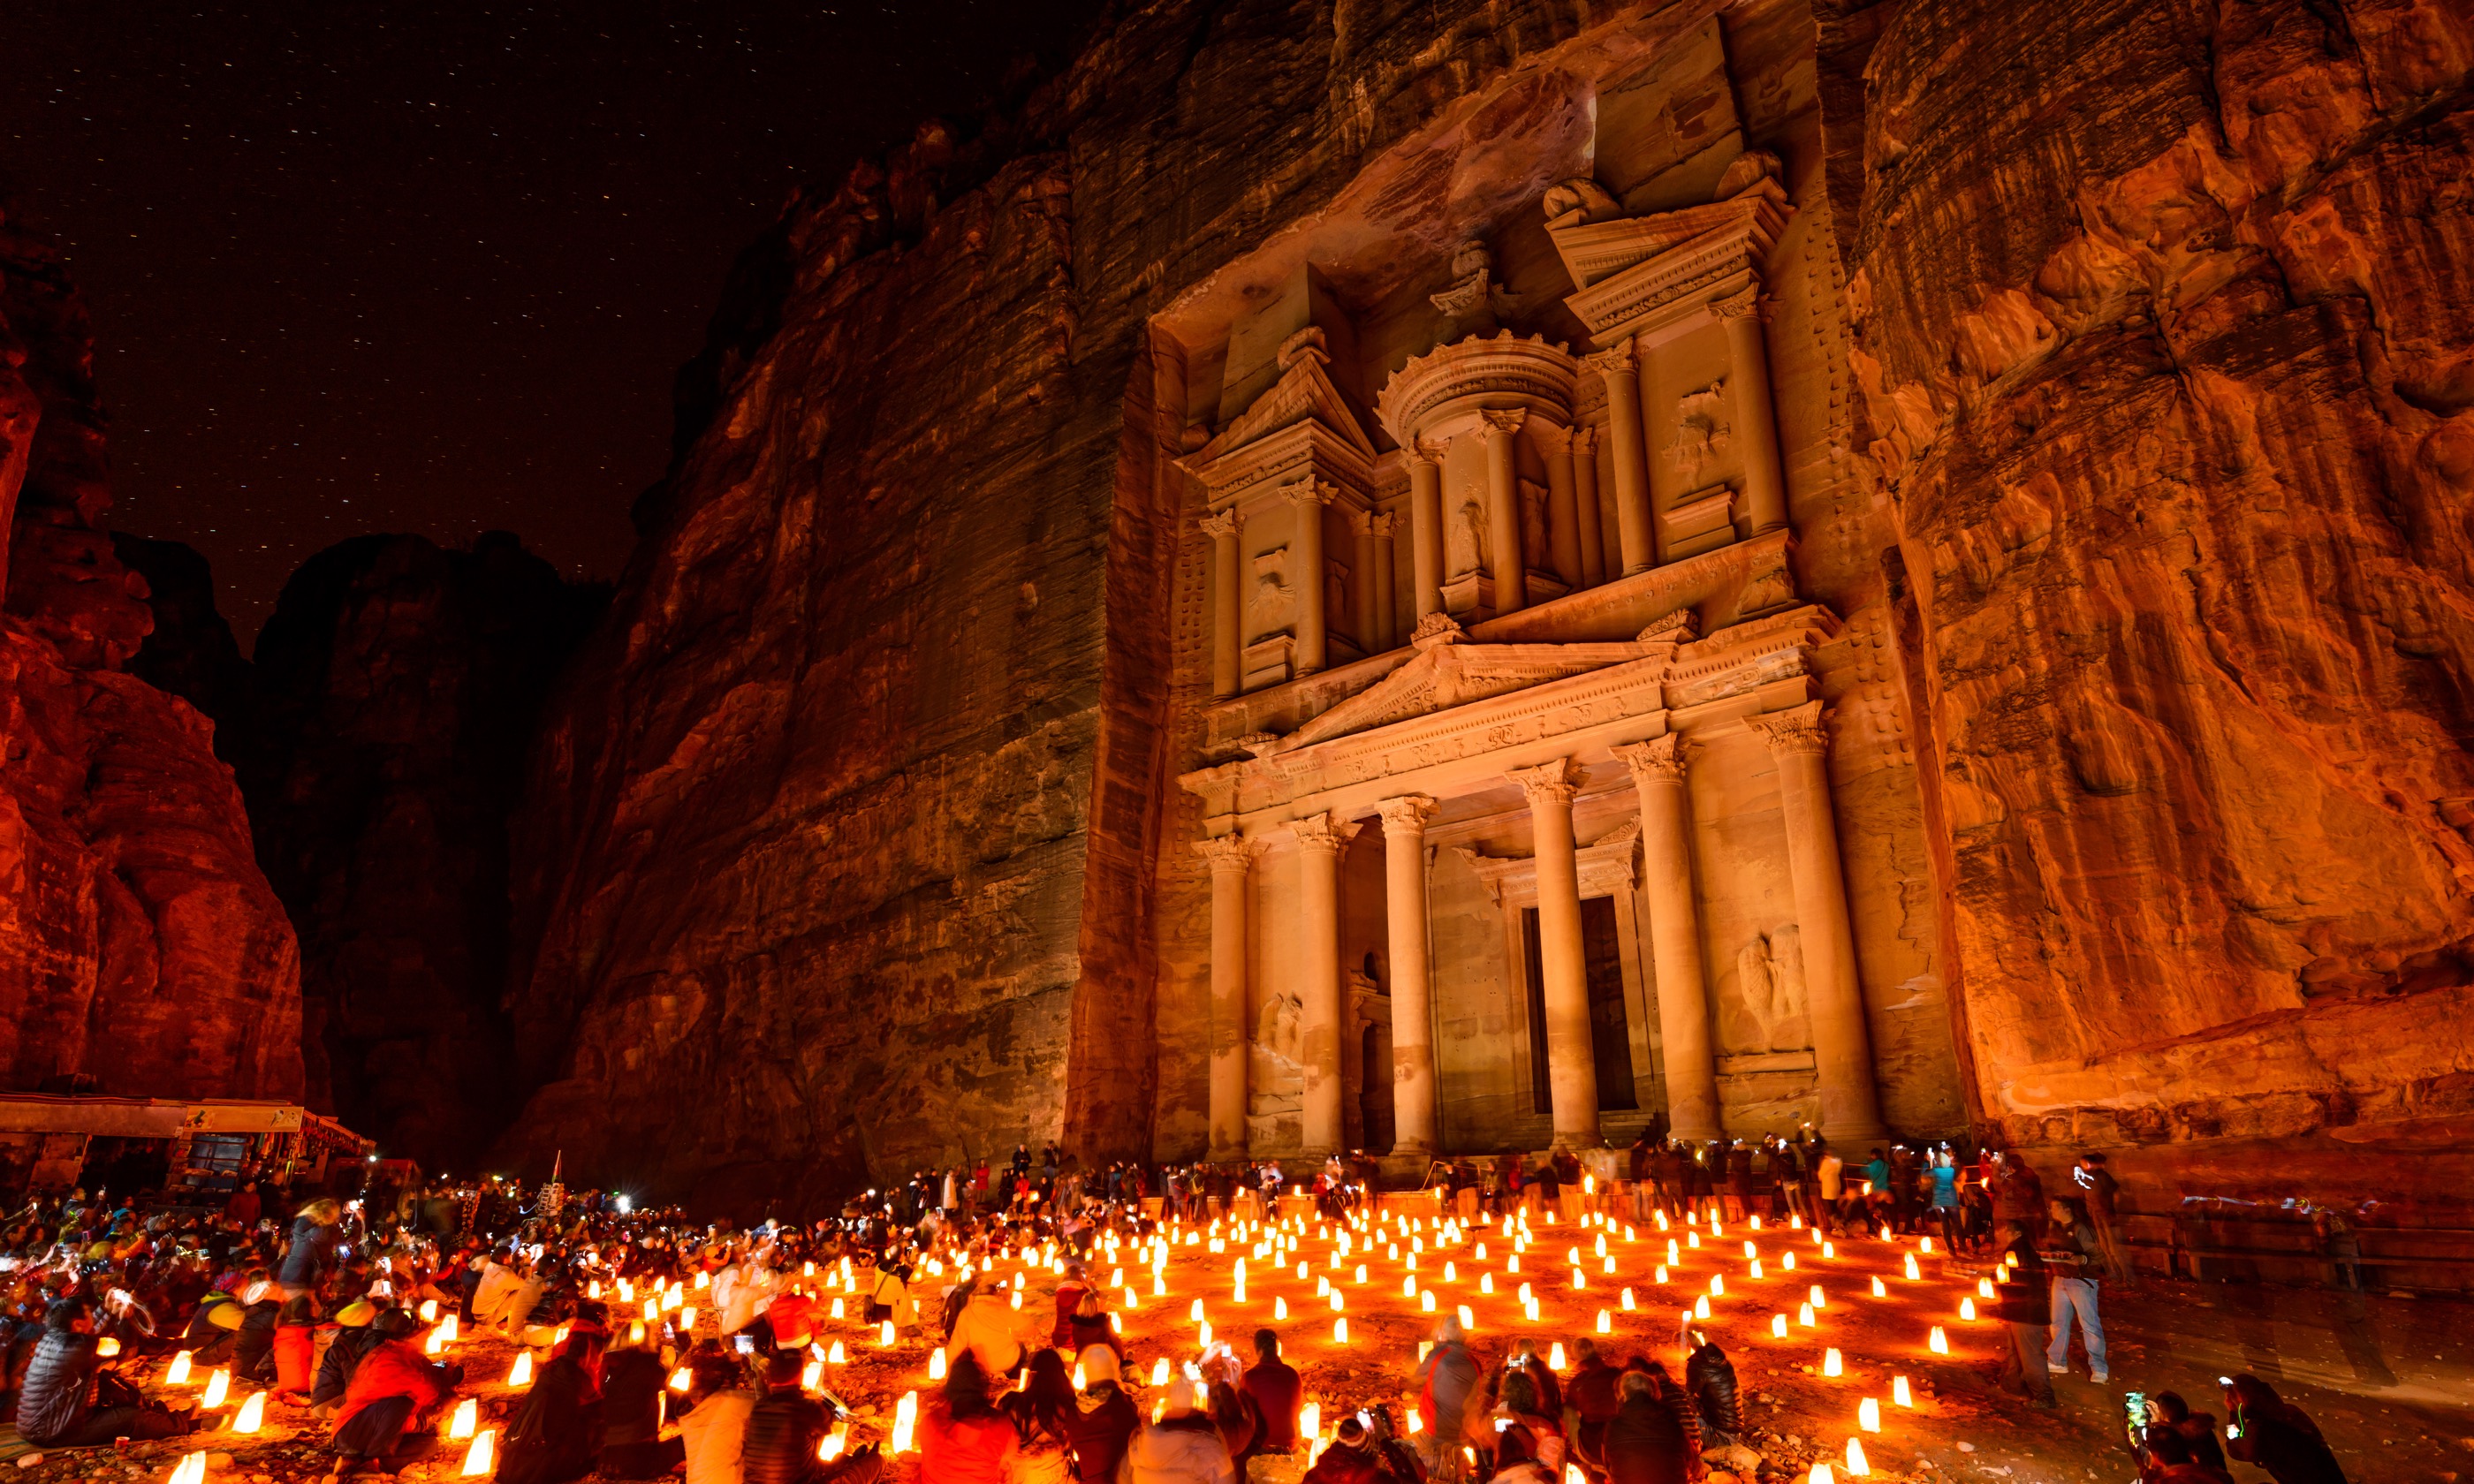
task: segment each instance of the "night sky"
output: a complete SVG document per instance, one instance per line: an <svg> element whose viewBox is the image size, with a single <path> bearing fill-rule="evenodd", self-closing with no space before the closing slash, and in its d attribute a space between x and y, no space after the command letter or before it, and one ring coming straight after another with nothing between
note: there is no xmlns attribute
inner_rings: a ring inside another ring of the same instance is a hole
<svg viewBox="0 0 2474 1484"><path fill-rule="evenodd" d="M113 419L114 527L190 542L212 560L222 607L247 648L287 575L311 552L366 530L417 531L446 543L506 527L570 574L616 577L632 539L625 510L667 462L672 371L696 349L731 259L768 224L792 184L837 180L854 158L907 138L924 116L976 111L1017 57L1067 53L1098 8L1088 0L936 0L906 5L674 3L185 5L158 0L10 0L0 7L0 198L62 247L94 314L99 381Z"/></svg>

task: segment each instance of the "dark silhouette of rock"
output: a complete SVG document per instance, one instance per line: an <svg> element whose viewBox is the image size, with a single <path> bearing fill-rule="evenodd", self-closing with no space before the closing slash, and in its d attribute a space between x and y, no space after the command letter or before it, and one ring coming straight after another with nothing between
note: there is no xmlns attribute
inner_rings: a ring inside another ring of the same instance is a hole
<svg viewBox="0 0 2474 1484"><path fill-rule="evenodd" d="M262 864L302 935L304 1052L311 1097L330 1103L347 1124L433 1169L465 1169L503 1125L520 1092L507 1020L497 1006L505 971L508 912L505 821L517 796L539 705L564 661L606 599L605 588L570 584L510 534L490 532L465 552L404 534L356 537L312 556L289 580L255 647L248 715L233 747Z"/></svg>
<svg viewBox="0 0 2474 1484"><path fill-rule="evenodd" d="M227 621L216 608L211 569L206 557L183 543L116 531L111 534L113 551L123 566L144 578L148 589L145 600L154 621L150 634L127 666L130 673L191 704L217 726L217 754L232 760L227 742L232 729L241 723L249 702L250 669Z"/></svg>

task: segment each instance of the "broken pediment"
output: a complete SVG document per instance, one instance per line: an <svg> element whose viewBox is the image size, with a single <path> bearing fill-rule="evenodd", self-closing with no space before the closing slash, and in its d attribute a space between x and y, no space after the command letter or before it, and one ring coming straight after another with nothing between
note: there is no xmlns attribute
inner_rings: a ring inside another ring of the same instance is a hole
<svg viewBox="0 0 2474 1484"><path fill-rule="evenodd" d="M1371 460L1377 452L1371 439L1326 370L1328 358L1319 342L1300 334L1282 347L1279 378L1182 465L1208 482L1207 468L1225 457L1298 424L1312 422L1339 439L1363 459Z"/></svg>

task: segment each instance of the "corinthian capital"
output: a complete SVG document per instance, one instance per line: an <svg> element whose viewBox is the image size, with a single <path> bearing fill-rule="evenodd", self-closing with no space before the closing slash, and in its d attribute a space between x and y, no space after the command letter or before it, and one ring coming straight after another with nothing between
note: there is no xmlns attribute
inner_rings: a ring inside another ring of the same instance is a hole
<svg viewBox="0 0 2474 1484"><path fill-rule="evenodd" d="M1382 801L1377 806L1387 838L1394 839L1422 836L1425 823L1439 807L1437 801L1428 796L1409 795Z"/></svg>
<svg viewBox="0 0 2474 1484"><path fill-rule="evenodd" d="M1613 346L1602 350L1585 355L1582 360L1604 377L1637 373L1637 364L1634 351L1635 343L1633 337L1627 336Z"/></svg>
<svg viewBox="0 0 2474 1484"><path fill-rule="evenodd" d="M1508 770L1505 776L1521 788L1532 809L1550 803L1569 807L1576 791L1572 763L1568 758L1558 758L1546 763L1528 768Z"/></svg>
<svg viewBox="0 0 2474 1484"><path fill-rule="evenodd" d="M1519 432L1529 417L1527 409L1482 409L1480 415L1491 432L1512 435Z"/></svg>
<svg viewBox="0 0 2474 1484"><path fill-rule="evenodd" d="M1598 436L1597 429L1583 425L1574 427L1571 437L1573 456L1577 459L1588 459L1594 453Z"/></svg>
<svg viewBox="0 0 2474 1484"><path fill-rule="evenodd" d="M1338 854L1358 833L1362 826L1356 822L1343 819L1335 813L1321 813L1294 821L1288 827L1302 850Z"/></svg>
<svg viewBox="0 0 2474 1484"><path fill-rule="evenodd" d="M1238 534L1239 522L1236 511L1232 509L1201 518L1199 524L1203 534L1214 539L1233 538Z"/></svg>
<svg viewBox="0 0 2474 1484"><path fill-rule="evenodd" d="M1823 724L1822 702L1814 701L1787 710L1746 718L1746 725L1766 740L1774 755L1823 754L1828 751L1828 735Z"/></svg>
<svg viewBox="0 0 2474 1484"><path fill-rule="evenodd" d="M1337 486L1327 481L1308 477L1280 487L1280 493L1295 505L1327 505L1340 493Z"/></svg>
<svg viewBox="0 0 2474 1484"><path fill-rule="evenodd" d="M1653 782L1681 783L1685 778L1687 748L1680 734L1671 732L1654 739L1613 747L1613 755L1625 762L1637 785Z"/></svg>
<svg viewBox="0 0 2474 1484"><path fill-rule="evenodd" d="M1370 518L1370 532L1378 540L1392 539L1397 533L1400 517L1396 513L1374 514Z"/></svg>
<svg viewBox="0 0 2474 1484"><path fill-rule="evenodd" d="M1712 315L1721 320L1753 317L1765 322L1769 317L1768 300L1760 294L1758 285L1755 284L1726 299L1714 301L1709 306Z"/></svg>
<svg viewBox="0 0 2474 1484"><path fill-rule="evenodd" d="M1208 864L1214 874L1232 873L1241 874L1249 870L1260 848L1257 842L1243 835L1233 833L1196 841L1193 848Z"/></svg>

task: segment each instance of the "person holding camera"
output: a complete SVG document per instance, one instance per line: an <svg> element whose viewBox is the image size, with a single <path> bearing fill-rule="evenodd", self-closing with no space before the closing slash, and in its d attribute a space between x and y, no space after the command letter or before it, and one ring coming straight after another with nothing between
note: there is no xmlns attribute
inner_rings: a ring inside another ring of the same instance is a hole
<svg viewBox="0 0 2474 1484"><path fill-rule="evenodd" d="M2234 1459L2256 1465L2268 1472L2277 1484L2345 1484L2345 1475L2314 1422L2301 1409L2284 1401L2268 1382L2246 1373L2219 1378L2231 1419L2226 1433L2226 1452Z"/></svg>

